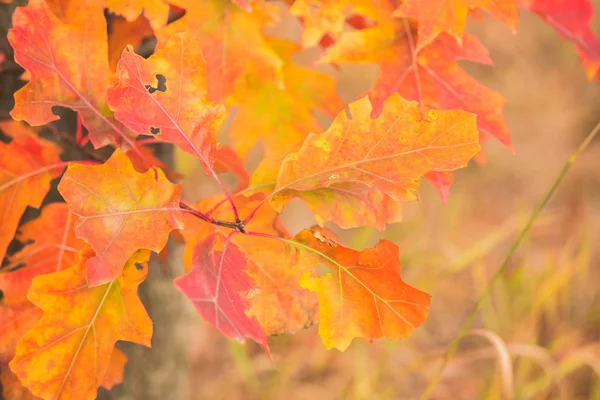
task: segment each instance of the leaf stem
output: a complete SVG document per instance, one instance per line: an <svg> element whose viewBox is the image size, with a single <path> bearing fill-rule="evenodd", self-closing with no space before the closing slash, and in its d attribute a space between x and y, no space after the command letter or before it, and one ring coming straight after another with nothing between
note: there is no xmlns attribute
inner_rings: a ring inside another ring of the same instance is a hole
<svg viewBox="0 0 600 400"><path fill-rule="evenodd" d="M501 265L488 283L476 302L474 307L461 327L456 337L449 345L442 364L422 395L420 399L429 399L437 385L440 382L443 372L449 361L456 354L460 342L467 334L477 314L481 309L484 303L489 295L494 284L502 275L517 249L520 245L531 229L534 223L557 189L563 180L567 173L578 157L588 146L595 137L600 131L600 121L596 125L571 155L561 170L554 182L541 201L533 211L528 221L515 240L509 250Z"/></svg>
<svg viewBox="0 0 600 400"><path fill-rule="evenodd" d="M242 221L233 221L235 222L221 220L212 218L207 214L200 211L196 210L188 203L184 200L180 200L180 205L181 209L192 214L197 217L201 219L214 225L220 226L232 229L236 232L247 233L245 229L246 224Z"/></svg>

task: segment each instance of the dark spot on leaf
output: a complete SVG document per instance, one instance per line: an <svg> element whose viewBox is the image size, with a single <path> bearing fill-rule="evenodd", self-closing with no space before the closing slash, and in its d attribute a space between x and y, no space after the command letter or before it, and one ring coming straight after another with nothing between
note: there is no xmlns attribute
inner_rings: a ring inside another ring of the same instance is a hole
<svg viewBox="0 0 600 400"><path fill-rule="evenodd" d="M0 300L1 302L4 297L4 294L2 290L0 290Z"/></svg>
<svg viewBox="0 0 600 400"><path fill-rule="evenodd" d="M143 266L143 265L139 263L135 263L135 267L138 271L142 271L144 267Z"/></svg>
<svg viewBox="0 0 600 400"><path fill-rule="evenodd" d="M151 94L157 91L165 92L167 90L166 83L166 78L161 74L156 74L157 84L156 88L151 86L152 85L145 85L145 87L148 91Z"/></svg>
<svg viewBox="0 0 600 400"><path fill-rule="evenodd" d="M150 127L150 133L154 135L156 135L160 133L160 128L154 127Z"/></svg>
<svg viewBox="0 0 600 400"><path fill-rule="evenodd" d="M9 144L12 140L12 138L5 133L1 128L0 130L0 142L7 144Z"/></svg>

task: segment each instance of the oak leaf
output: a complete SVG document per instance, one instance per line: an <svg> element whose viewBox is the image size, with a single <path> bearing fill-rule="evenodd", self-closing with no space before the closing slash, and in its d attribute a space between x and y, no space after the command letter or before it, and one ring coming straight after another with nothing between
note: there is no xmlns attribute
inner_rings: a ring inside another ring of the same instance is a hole
<svg viewBox="0 0 600 400"><path fill-rule="evenodd" d="M116 341L125 340L144 345L149 347L152 334L152 323L137 294L138 285L147 277L148 251L139 251L128 260L123 270L123 274L116 279L96 287L89 287L86 282L86 259L94 254L90 250L83 250L80 262L68 269L34 279L28 297L32 303L43 310L44 314L40 321L19 340L14 358L10 363L10 368L33 394L46 399L94 399L108 369Z"/></svg>
<svg viewBox="0 0 600 400"><path fill-rule="evenodd" d="M70 108L81 115L83 123L88 130L91 141L96 148L108 145L126 144L132 147L131 132L114 119L107 104L106 91L114 81L114 76L109 72L106 24L102 7L98 2L88 1L72 5L68 9L70 15L67 23L56 16L44 0L31 0L26 7L18 7L13 14L13 27L8 34L9 41L14 50L15 61L31 73L31 79L26 85L15 93L15 106L11 112L13 119L19 121L23 120L34 126L43 125L60 118L52 112L52 107L59 106Z"/></svg>
<svg viewBox="0 0 600 400"><path fill-rule="evenodd" d="M185 275L174 280L176 286L194 305L203 318L230 339L243 342L246 338L250 338L262 346L266 353L270 355L266 334L256 319L246 316L245 311L244 298L252 286L251 279L243 273L249 263L243 252L220 231L216 230L195 244L191 261L192 269Z"/></svg>
<svg viewBox="0 0 600 400"><path fill-rule="evenodd" d="M156 33L159 49L175 33L188 30L196 35L206 61L208 92L209 99L221 102L226 100L231 94L238 80L250 72L255 72L270 80L279 86L283 85L281 73L282 62L268 44L263 32L265 27L274 25L278 18L276 6L257 0L252 0L247 2L252 11L248 12L243 10L237 5L229 1L217 0L207 0L192 2L185 0L170 0L171 4L186 9L185 15Z"/></svg>
<svg viewBox="0 0 600 400"><path fill-rule="evenodd" d="M32 280L37 276L59 271L77 263L79 251L85 247L86 243L75 236L74 225L76 218L69 210L65 203L53 203L44 207L39 217L20 226L15 238L26 246L10 257L7 264L0 271L0 289L4 294L4 302L8 304L20 303L26 300L27 293Z"/></svg>
<svg viewBox="0 0 600 400"><path fill-rule="evenodd" d="M418 0L403 0L394 14L395 16L412 18L418 21L418 41L421 46L430 42L443 32L447 32L460 43L462 42L468 11L476 8L484 11L509 26L515 33L518 17L517 0L430 0L426 1Z"/></svg>
<svg viewBox="0 0 600 400"><path fill-rule="evenodd" d="M118 85L109 90L108 96L111 109L115 112L115 117L136 133L155 136L161 140L176 144L183 150L201 159L207 168L212 167L216 143L214 138L224 118L224 106L214 104L207 99L207 82L204 58L194 35L188 32L173 35L166 46L146 60L134 52L131 46L125 49L117 66Z"/></svg>
<svg viewBox="0 0 600 400"><path fill-rule="evenodd" d="M65 166L60 163L60 148L51 142L39 138L34 131L23 124L11 121L2 121L0 125L0 129L10 139L10 143L0 142L0 260L3 259L9 244L12 240L22 215L27 206L39 208L50 188L50 181L59 176Z"/></svg>
<svg viewBox="0 0 600 400"><path fill-rule="evenodd" d="M572 42L576 47L585 67L588 79L593 79L598 72L600 78L600 41L592 28L592 23L594 16L594 9L590 0L520 0L520 7L534 12L554 28L561 37Z"/></svg>
<svg viewBox="0 0 600 400"><path fill-rule="evenodd" d="M135 171L130 161L121 150L117 149L105 164L93 166L71 163L57 188L73 213L79 217L75 226L75 231L78 237L87 241L97 254L88 260L87 281L91 287L111 281L119 277L126 262L138 249L148 249L159 253L165 245L171 229L182 229L179 203L181 186L172 184L166 179L162 170L158 169L156 180L153 171L149 170L142 174Z"/></svg>
<svg viewBox="0 0 600 400"><path fill-rule="evenodd" d="M510 147L510 139L508 129L502 114L505 99L497 93L481 84L462 70L455 61L462 59L487 64L492 63L485 48L473 35L465 34L461 48L455 40L446 34L439 35L436 40L425 46L417 46L415 25L406 19L389 19L374 27L344 33L336 43L327 49L320 62L330 62L342 64L378 64L380 68L380 75L367 93L373 105L373 117L379 115L385 100L396 92L406 99L418 101L420 105L426 109L454 110L458 109L476 114L479 131L484 135L490 135L505 145Z"/></svg>
<svg viewBox="0 0 600 400"><path fill-rule="evenodd" d="M409 336L413 330L424 322L427 316L430 299L429 295L406 284L401 278L398 247L390 241L383 240L373 248L358 251L344 247L321 232L306 229L300 232L294 239L300 251L305 251L315 255L323 265L329 268L332 272L320 277L305 276L301 281L301 286L317 293L319 297L320 313L319 334L328 349L335 348L344 351L355 337L363 338L372 342L375 338L383 338L395 340Z"/></svg>
<svg viewBox="0 0 600 400"><path fill-rule="evenodd" d="M320 126L313 114L314 110L333 117L345 106L335 92L336 80L329 75L296 65L291 58L300 49L296 43L281 39L272 39L268 42L284 63L282 70L284 88L279 87L269 79L259 75L250 74L235 93L234 100L239 106L229 133L234 149L243 158L259 139L263 140L265 157L276 160L281 160L291 151L295 150L310 131L320 130Z"/></svg>
<svg viewBox="0 0 600 400"><path fill-rule="evenodd" d="M242 279L251 278L251 287L243 294L244 304L240 311L257 320L267 335L296 332L305 327L314 324L318 319L317 299L315 295L299 286L299 280L303 274L314 270L314 262L301 254L289 254L284 241L253 236L235 234L230 239L231 243L237 246L247 259L247 267L241 271ZM215 229L219 229L224 235L230 233L230 229L220 227L216 228L191 216L185 215L186 230L182 231L186 244L184 255L184 265L188 271L191 267L196 244L212 234ZM271 207L260 207L246 226L247 230L261 233L286 240L292 238L278 220L278 215ZM233 220L233 215L230 207L222 207L224 196L220 195L204 199L194 205L197 209L214 210L211 217L227 221ZM248 197L237 195L234 199L241 215L248 214L263 202L265 196L258 193Z"/></svg>
<svg viewBox="0 0 600 400"><path fill-rule="evenodd" d="M467 162L480 150L475 116L462 110L442 111L430 110L425 117L416 102L410 102L394 94L384 103L383 110L377 119L371 119L372 106L366 97L349 105L351 119L343 112L338 115L327 131L321 134L311 133L298 151L287 156L281 166L274 191L271 195L271 204L279 211L291 197L297 196L303 199L315 214L319 223L331 221L345 228L366 224L385 229L385 222L397 220L397 209L392 202L416 200L415 192L423 175L431 171L449 171L466 166Z"/></svg>

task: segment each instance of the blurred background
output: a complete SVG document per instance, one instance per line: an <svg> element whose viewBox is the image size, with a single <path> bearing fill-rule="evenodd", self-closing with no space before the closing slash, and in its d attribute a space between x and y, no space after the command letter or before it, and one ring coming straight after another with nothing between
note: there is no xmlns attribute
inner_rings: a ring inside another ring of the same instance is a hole
<svg viewBox="0 0 600 400"><path fill-rule="evenodd" d="M436 373L446 351L529 216L551 186L569 156L600 118L600 84L588 81L573 45L559 38L554 30L533 14L521 11L517 37L500 23L486 16L468 26L489 49L496 66L461 65L473 76L508 99L504 111L512 136L514 154L492 139L485 144L487 163L458 171L446 206L433 188L424 182L418 203L406 204L404 222L390 226L384 234L370 228L340 232L346 244L359 249L372 246L383 236L400 246L403 280L431 294L432 304L427 322L405 340L394 342L379 340L372 344L356 339L345 353L325 349L314 326L295 335L271 337L272 363L257 345L232 343L200 319L191 305L173 288L172 279L182 273L181 254L173 244L168 268L156 265L141 292L155 325L153 349L119 343L129 357L124 383L107 392L101 389L99 399L417 399ZM600 183L600 140L596 139L579 158L496 284L456 355L450 360L432 397L436 399L600 399ZM319 67L339 78L338 92L347 104L371 85L378 73L377 67L342 67L338 69ZM282 218L292 234L311 224L311 215L301 202L293 202L285 210ZM205 197L215 188L191 165L191 173L182 184L189 200ZM7 97L15 90L18 69L11 65L0 73L3 100L2 117L6 116ZM275 35L298 39L302 26L294 19L284 17ZM13 5L1 5L2 34L6 33ZM299 54L298 61L310 66L319 50ZM247 159L248 167L256 166L262 151L257 147Z"/></svg>

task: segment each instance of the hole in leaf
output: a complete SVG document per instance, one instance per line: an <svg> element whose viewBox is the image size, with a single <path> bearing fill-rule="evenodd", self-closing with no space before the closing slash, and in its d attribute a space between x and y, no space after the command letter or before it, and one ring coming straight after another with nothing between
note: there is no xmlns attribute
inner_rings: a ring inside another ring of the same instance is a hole
<svg viewBox="0 0 600 400"><path fill-rule="evenodd" d="M142 271L143 269L143 265L139 263L135 263L135 267L138 271Z"/></svg>
<svg viewBox="0 0 600 400"><path fill-rule="evenodd" d="M4 294L2 290L0 290L0 300L1 302L4 297Z"/></svg>
<svg viewBox="0 0 600 400"><path fill-rule="evenodd" d="M148 91L151 94L157 91L165 92L167 90L166 83L166 78L161 74L156 74L157 83L156 88L155 88L150 85L145 85L145 87Z"/></svg>
<svg viewBox="0 0 600 400"><path fill-rule="evenodd" d="M158 135L160 132L160 128L154 127L150 127L150 133L154 135Z"/></svg>

